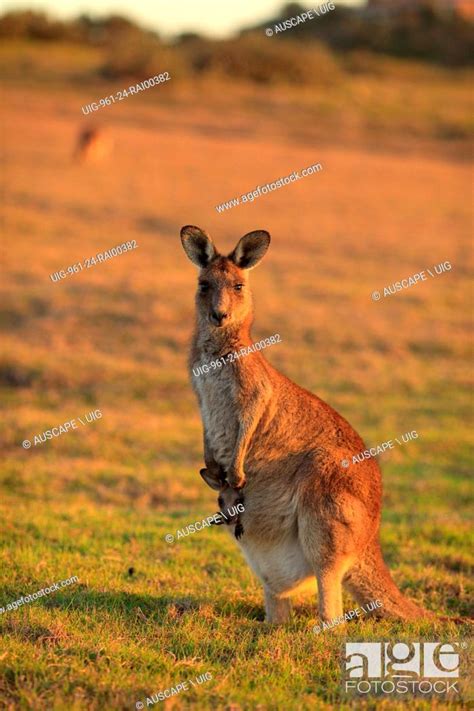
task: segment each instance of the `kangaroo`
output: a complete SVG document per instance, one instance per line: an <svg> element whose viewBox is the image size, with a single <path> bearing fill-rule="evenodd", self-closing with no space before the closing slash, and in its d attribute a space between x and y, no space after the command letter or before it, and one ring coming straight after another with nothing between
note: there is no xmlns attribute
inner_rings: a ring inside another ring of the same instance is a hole
<svg viewBox="0 0 474 711"><path fill-rule="evenodd" d="M203 422L205 469L201 470L202 477L211 488L232 499L239 492L244 493L245 511L239 516L243 531L238 543L248 563L263 585L267 622L282 623L288 620L291 610L291 598L294 594L317 586L319 614L324 622L343 615L342 586L346 588L361 605L377 599L383 602L378 614L409 620L435 616L413 603L398 590L383 560L379 540L382 488L380 468L373 457L347 470L340 463L366 448L362 439L346 420L321 399L294 383L272 366L258 350L228 363L228 354L250 346L253 307L248 274L261 260L270 245L270 234L262 229L245 234L227 257L219 254L207 232L189 224L181 229L181 241L187 256L199 269L195 327L189 361L192 385L198 400ZM205 374L197 367L223 357L225 364Z"/></svg>
<svg viewBox="0 0 474 711"><path fill-rule="evenodd" d="M223 480L221 489L218 498L218 504L220 508L218 513L220 517L218 520L211 522L217 525L234 525L234 534L236 539L240 539L244 532L243 526L241 520L240 515L244 510L244 497L242 491L233 489ZM200 474L204 479L207 473L205 469L201 469Z"/></svg>
<svg viewBox="0 0 474 711"><path fill-rule="evenodd" d="M90 162L99 162L107 158L111 151L112 147L112 143L103 130L97 127L86 127L79 132L74 153L74 160L81 163Z"/></svg>

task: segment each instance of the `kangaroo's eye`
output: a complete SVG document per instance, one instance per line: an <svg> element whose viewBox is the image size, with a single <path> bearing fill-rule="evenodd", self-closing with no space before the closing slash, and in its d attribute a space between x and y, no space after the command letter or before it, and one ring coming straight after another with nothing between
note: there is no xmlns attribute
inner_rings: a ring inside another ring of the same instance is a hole
<svg viewBox="0 0 474 711"><path fill-rule="evenodd" d="M239 291L241 291L244 285L242 284L237 284L234 286L234 290Z"/></svg>
<svg viewBox="0 0 474 711"><path fill-rule="evenodd" d="M200 293L206 293L209 289L209 284L206 282L200 282L199 285L199 289Z"/></svg>

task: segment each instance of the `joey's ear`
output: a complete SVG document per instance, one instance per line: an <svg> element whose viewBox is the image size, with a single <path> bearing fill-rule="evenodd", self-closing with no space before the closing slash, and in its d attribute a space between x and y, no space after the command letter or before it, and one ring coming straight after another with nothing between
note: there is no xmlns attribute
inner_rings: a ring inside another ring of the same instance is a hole
<svg viewBox="0 0 474 711"><path fill-rule="evenodd" d="M252 269L258 264L265 254L270 244L270 234L264 230L257 230L248 233L242 237L233 251L228 257L238 267L244 269Z"/></svg>
<svg viewBox="0 0 474 711"><path fill-rule="evenodd" d="M188 225L181 228L180 234L183 247L189 259L196 265L202 268L207 266L218 253L209 235L203 230L195 226Z"/></svg>
<svg viewBox="0 0 474 711"><path fill-rule="evenodd" d="M224 487L224 482L217 476L212 475L209 470L204 468L200 470L200 474L203 479L209 487L215 490L220 490Z"/></svg>

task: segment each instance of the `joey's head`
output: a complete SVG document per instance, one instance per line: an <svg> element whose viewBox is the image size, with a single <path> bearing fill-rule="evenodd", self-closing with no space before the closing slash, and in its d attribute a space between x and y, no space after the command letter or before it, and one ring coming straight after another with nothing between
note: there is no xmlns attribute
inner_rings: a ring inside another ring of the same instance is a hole
<svg viewBox="0 0 474 711"><path fill-rule="evenodd" d="M218 492L218 500L219 511L224 514L221 523L230 524L234 524L238 522L239 516L244 510L244 496L242 491L231 488L227 482L219 475L215 475L207 469L201 469L200 473L203 479L209 487Z"/></svg>
<svg viewBox="0 0 474 711"><path fill-rule="evenodd" d="M251 321L253 308L248 276L248 272L258 264L266 252L270 242L270 234L262 229L251 232L242 237L233 251L227 256L220 255L207 233L197 227L188 225L181 229L181 241L188 258L200 269L196 299L197 314L200 325L215 329L237 328L243 324Z"/></svg>

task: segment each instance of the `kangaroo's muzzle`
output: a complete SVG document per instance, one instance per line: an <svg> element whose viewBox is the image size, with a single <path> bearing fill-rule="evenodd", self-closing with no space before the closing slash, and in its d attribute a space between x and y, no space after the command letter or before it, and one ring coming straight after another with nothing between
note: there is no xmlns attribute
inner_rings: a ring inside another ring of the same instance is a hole
<svg viewBox="0 0 474 711"><path fill-rule="evenodd" d="M244 499L243 495L240 495L236 500L235 504L225 510L221 510L216 513L210 525L235 525L234 535L238 539L240 539L244 532L243 526L240 520L240 514L245 510L243 505Z"/></svg>

